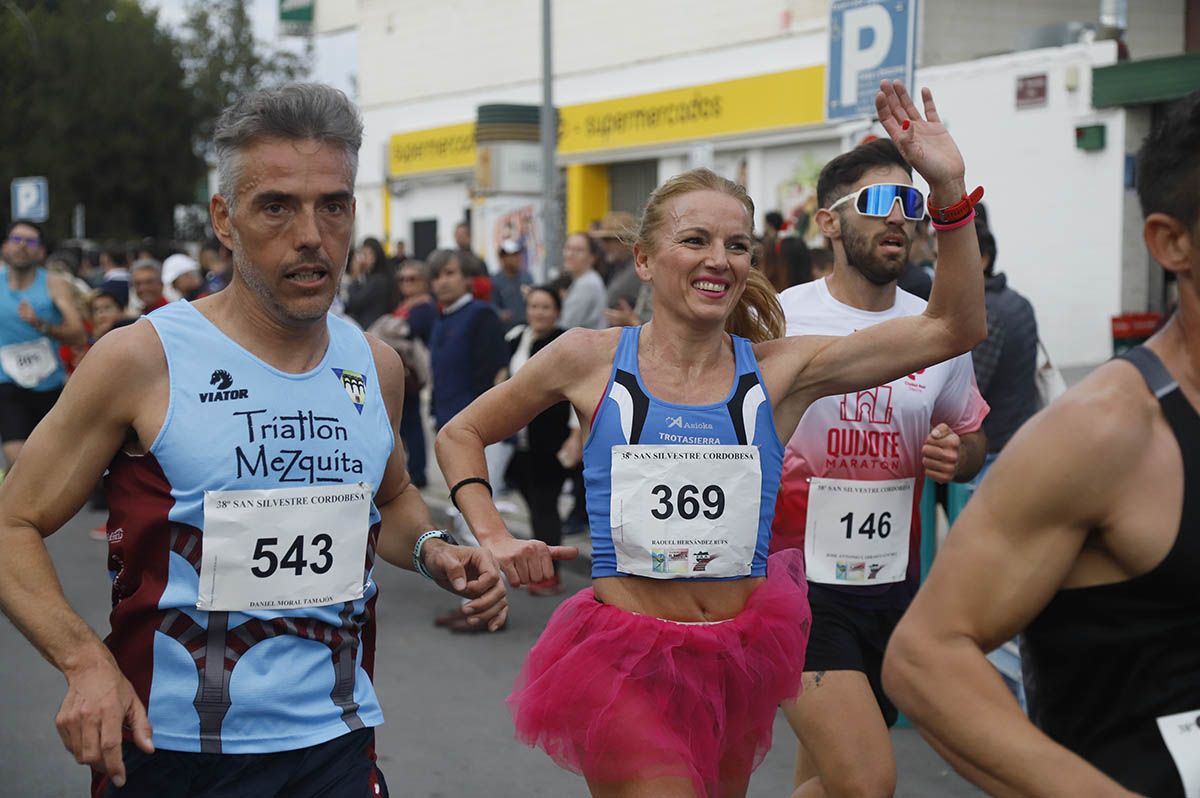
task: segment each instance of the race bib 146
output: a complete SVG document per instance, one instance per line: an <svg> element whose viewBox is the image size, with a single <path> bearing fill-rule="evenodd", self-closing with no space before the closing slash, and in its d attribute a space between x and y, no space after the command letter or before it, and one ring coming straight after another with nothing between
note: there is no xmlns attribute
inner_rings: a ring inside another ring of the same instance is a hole
<svg viewBox="0 0 1200 798"><path fill-rule="evenodd" d="M913 478L879 481L840 480L813 477L810 481L805 536L805 560L808 579L814 582L840 585L893 583L905 580L908 565L909 537L913 506L914 482Z"/></svg>

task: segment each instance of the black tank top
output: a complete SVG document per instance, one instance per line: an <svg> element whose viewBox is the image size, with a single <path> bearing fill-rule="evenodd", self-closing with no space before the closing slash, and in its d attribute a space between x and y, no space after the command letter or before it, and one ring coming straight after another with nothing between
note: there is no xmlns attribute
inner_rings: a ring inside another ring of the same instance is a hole
<svg viewBox="0 0 1200 798"><path fill-rule="evenodd" d="M1191 711L1200 716L1200 428L1200 418L1154 352L1140 346L1120 356L1139 369L1175 435L1183 457L1184 493L1181 522L1176 540L1165 559L1148 573L1124 582L1092 587L1060 590L1028 628L1022 642L1023 669L1031 720L1053 739L1071 749L1126 788L1154 798L1184 798L1183 784L1159 729L1156 718Z"/></svg>

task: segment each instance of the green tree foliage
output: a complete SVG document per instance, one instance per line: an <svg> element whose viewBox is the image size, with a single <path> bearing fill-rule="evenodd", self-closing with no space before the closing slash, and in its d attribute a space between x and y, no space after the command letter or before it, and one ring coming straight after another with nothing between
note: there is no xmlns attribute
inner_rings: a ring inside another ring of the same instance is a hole
<svg viewBox="0 0 1200 798"><path fill-rule="evenodd" d="M187 7L187 18L181 33L181 51L194 106L200 117L196 133L197 151L206 157L210 152L214 123L222 110L244 93L302 78L308 73L311 53L299 54L288 50L272 48L255 39L247 9L247 0L190 0Z"/></svg>
<svg viewBox="0 0 1200 798"><path fill-rule="evenodd" d="M13 177L43 175L49 179L51 215L47 231L55 238L69 235L74 205L85 204L88 235L93 238L172 237L174 207L203 198L212 131L218 113L243 92L304 77L311 57L269 47L254 38L246 0L190 0L185 26L175 36L159 23L157 12L143 7L137 0L0 0L0 213L6 223L11 216L8 186Z"/></svg>
<svg viewBox="0 0 1200 798"><path fill-rule="evenodd" d="M88 234L97 237L171 236L173 206L190 201L205 170L193 143L201 115L186 85L177 43L136 0L1 0L0 5L0 179L0 210L6 223L10 216L8 185L14 176L47 175L50 186L50 235L57 237L68 235L75 203L86 205Z"/></svg>

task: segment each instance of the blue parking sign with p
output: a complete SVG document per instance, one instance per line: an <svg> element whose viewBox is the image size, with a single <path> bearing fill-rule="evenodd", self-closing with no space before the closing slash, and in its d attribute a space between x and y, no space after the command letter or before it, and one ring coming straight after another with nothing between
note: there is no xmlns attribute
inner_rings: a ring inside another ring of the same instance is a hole
<svg viewBox="0 0 1200 798"><path fill-rule="evenodd" d="M915 58L917 0L833 0L830 16L830 42L827 66L827 115L829 119L875 115L874 98L881 80L901 79L911 87Z"/></svg>
<svg viewBox="0 0 1200 798"><path fill-rule="evenodd" d="M49 214L49 195L47 178L42 176L16 178L12 180L10 195L12 220L27 220L38 223L47 221Z"/></svg>

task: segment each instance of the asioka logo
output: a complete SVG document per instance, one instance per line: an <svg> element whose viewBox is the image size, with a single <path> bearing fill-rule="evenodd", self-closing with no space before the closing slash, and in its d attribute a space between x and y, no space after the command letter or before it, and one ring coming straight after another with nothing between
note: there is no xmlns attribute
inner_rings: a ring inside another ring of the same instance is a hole
<svg viewBox="0 0 1200 798"><path fill-rule="evenodd" d="M845 422L862 422L876 424L890 424L892 419L892 387L886 385L875 388L843 395L840 405L841 420Z"/></svg>
<svg viewBox="0 0 1200 798"><path fill-rule="evenodd" d="M670 416L666 417L667 425L667 429L677 428L682 429L713 430L714 428L712 424L705 422L687 422L682 415L672 417Z"/></svg>
<svg viewBox="0 0 1200 798"><path fill-rule="evenodd" d="M215 390L198 393L201 403L220 402L248 398L248 389L232 389L234 381L229 372L222 369L217 369L212 372L209 383Z"/></svg>

